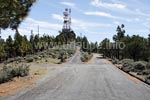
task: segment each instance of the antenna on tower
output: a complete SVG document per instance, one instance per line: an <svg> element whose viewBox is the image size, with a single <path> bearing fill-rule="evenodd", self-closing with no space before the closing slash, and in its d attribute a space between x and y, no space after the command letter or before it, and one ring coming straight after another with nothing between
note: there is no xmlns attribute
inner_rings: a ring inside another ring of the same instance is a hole
<svg viewBox="0 0 150 100"><path fill-rule="evenodd" d="M67 7L63 13L64 17L63 27L62 31L65 32L70 32L71 30L71 9L70 8L68 9Z"/></svg>

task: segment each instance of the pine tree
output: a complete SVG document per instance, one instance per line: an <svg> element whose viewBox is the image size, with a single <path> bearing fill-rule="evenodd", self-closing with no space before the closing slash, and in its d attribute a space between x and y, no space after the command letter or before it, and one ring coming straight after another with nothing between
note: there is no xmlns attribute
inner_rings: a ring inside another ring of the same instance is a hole
<svg viewBox="0 0 150 100"><path fill-rule="evenodd" d="M25 19L29 12L31 7L36 0L0 0L0 15L1 13L0 20L0 28L4 29L9 28L17 30L15 31L18 32L18 28L21 22Z"/></svg>
<svg viewBox="0 0 150 100"><path fill-rule="evenodd" d="M6 38L6 48L7 54L9 58L14 56L15 49L14 46L14 42L11 36L8 36L7 40Z"/></svg>
<svg viewBox="0 0 150 100"><path fill-rule="evenodd" d="M5 58L7 55L5 51L5 44L4 46L5 42L4 40L0 38L0 62L2 62Z"/></svg>

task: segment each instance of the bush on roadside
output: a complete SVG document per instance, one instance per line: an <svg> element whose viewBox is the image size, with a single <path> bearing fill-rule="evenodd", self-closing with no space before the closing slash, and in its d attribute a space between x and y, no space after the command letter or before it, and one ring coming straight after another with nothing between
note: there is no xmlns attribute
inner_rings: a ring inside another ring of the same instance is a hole
<svg viewBox="0 0 150 100"><path fill-rule="evenodd" d="M132 66L132 63L135 61L131 59L123 59L122 61L121 59L122 66L125 67Z"/></svg>
<svg viewBox="0 0 150 100"><path fill-rule="evenodd" d="M150 62L148 62L146 66L146 69L150 69Z"/></svg>
<svg viewBox="0 0 150 100"><path fill-rule="evenodd" d="M148 75L147 78L148 79L150 80L150 75Z"/></svg>
<svg viewBox="0 0 150 100"><path fill-rule="evenodd" d="M81 58L82 63L83 62L87 62L93 55L88 53L89 52L83 52Z"/></svg>
<svg viewBox="0 0 150 100"><path fill-rule="evenodd" d="M141 73L141 75L150 75L150 70L143 70Z"/></svg>
<svg viewBox="0 0 150 100"><path fill-rule="evenodd" d="M132 62L133 64L134 62L134 60L130 59L124 59L119 62L123 65L122 66L121 69L125 71L125 72L129 72L133 70Z"/></svg>
<svg viewBox="0 0 150 100"><path fill-rule="evenodd" d="M38 60L42 60L40 59L42 58L37 55L35 55L34 58L36 61Z"/></svg>
<svg viewBox="0 0 150 100"><path fill-rule="evenodd" d="M137 61L137 62L132 63L133 69L134 67L134 72L140 72L146 69L146 62L141 61Z"/></svg>
<svg viewBox="0 0 150 100"><path fill-rule="evenodd" d="M52 58L55 58L53 59L57 58L58 55L56 54L52 54Z"/></svg>
<svg viewBox="0 0 150 100"><path fill-rule="evenodd" d="M119 60L117 59L113 59L112 62L114 64L118 64L119 62Z"/></svg>
<svg viewBox="0 0 150 100"><path fill-rule="evenodd" d="M25 65L21 64L23 65L9 66L5 66L7 65L3 66L3 67L0 71L0 83L3 83L8 81L14 78L15 77L23 77L29 75L29 66Z"/></svg>
<svg viewBox="0 0 150 100"><path fill-rule="evenodd" d="M13 58L9 58L4 62L7 63L11 63L15 61L15 59Z"/></svg>
<svg viewBox="0 0 150 100"><path fill-rule="evenodd" d="M24 59L28 62L26 63L29 63L34 61L33 57L27 57Z"/></svg>
<svg viewBox="0 0 150 100"><path fill-rule="evenodd" d="M21 57L17 57L16 56L15 61L20 62L24 59Z"/></svg>
<svg viewBox="0 0 150 100"><path fill-rule="evenodd" d="M10 80L9 76L7 72L1 70L0 73L0 84L6 82Z"/></svg>
<svg viewBox="0 0 150 100"><path fill-rule="evenodd" d="M112 59L111 58L107 58L109 59L107 60L112 62Z"/></svg>
<svg viewBox="0 0 150 100"><path fill-rule="evenodd" d="M134 62L134 60L132 59L125 59L121 60L121 63L124 64L130 64Z"/></svg>
<svg viewBox="0 0 150 100"><path fill-rule="evenodd" d="M73 55L75 52L75 50L68 49L67 52L69 56Z"/></svg>

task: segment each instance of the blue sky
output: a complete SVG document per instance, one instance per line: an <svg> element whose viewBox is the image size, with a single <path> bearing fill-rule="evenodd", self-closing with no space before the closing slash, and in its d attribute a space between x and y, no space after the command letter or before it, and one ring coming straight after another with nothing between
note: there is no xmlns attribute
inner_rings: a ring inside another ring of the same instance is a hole
<svg viewBox="0 0 150 100"><path fill-rule="evenodd" d="M125 26L126 34L132 35L134 34L138 34L142 36L147 37L149 33L150 25L150 10L149 3L150 5L150 0L37 0L37 1L31 9L31 11L29 15L20 26L19 30L22 35L27 35L28 37L30 36L30 32L32 29L34 34L37 34L37 28L39 24L40 30L40 35L47 34L54 36L59 35L58 31L62 29L63 22L62 17L63 19L63 14L62 14L65 8L71 8L72 10L72 28L78 36L79 35L81 34L87 36L90 41L96 41L100 42L102 40L107 37L108 38L112 40L112 36L117 33L116 32L116 27L119 25L124 24ZM9 29L2 31L2 37L7 39L8 35L10 35L14 36L15 32Z"/></svg>

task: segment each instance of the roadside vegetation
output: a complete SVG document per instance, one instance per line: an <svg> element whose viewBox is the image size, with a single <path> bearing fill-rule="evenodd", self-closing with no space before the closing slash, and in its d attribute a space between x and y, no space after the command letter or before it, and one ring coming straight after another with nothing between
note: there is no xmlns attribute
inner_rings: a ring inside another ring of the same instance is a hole
<svg viewBox="0 0 150 100"><path fill-rule="evenodd" d="M28 55L23 57L19 57L11 58L7 59L4 63L5 63L3 67L1 68L0 73L0 83L3 83L11 80L15 77L23 77L29 75L29 65L33 63L38 63L36 64L43 63L48 63L50 62L49 59L56 59L57 62L54 62L58 64L58 63L65 62L66 59L72 56L75 52L75 50L67 49L47 49L49 50L45 50L41 52L39 52L33 55ZM63 58L63 62L62 60Z"/></svg>
<svg viewBox="0 0 150 100"><path fill-rule="evenodd" d="M82 52L81 59L82 62L86 62L90 60L93 56L93 54L91 53L86 52Z"/></svg>
<svg viewBox="0 0 150 100"><path fill-rule="evenodd" d="M102 41L100 46L101 48L100 52L109 59L112 63L117 65L118 67L124 71L133 75L150 84L150 33L147 38L138 35L128 36L130 35L125 35L124 25L122 23L122 25L117 27L117 34L113 36L113 40L115 40L112 42L108 39L107 38Z"/></svg>
<svg viewBox="0 0 150 100"><path fill-rule="evenodd" d="M117 59L121 60L127 58L133 59L135 61L141 61L139 60L147 61L147 63L150 59L150 33L147 38L137 35L131 35L133 36L127 35L125 35L125 32L124 27L125 27L122 23L122 25L117 27L116 32L117 30L117 34L112 37L113 39L113 41L110 41L110 40L106 38L100 43L101 53L102 53L106 56L113 59Z"/></svg>
<svg viewBox="0 0 150 100"><path fill-rule="evenodd" d="M23 65L19 65L9 66L5 65L0 71L0 84L11 80L15 77L23 77L29 75L29 66L27 65L21 64Z"/></svg>
<svg viewBox="0 0 150 100"><path fill-rule="evenodd" d="M67 33L63 31L59 31L59 35L56 36L56 37L45 34L42 37L38 34L34 34L33 30L31 30L31 34L29 38L28 39L26 35L21 35L21 34L18 29L19 26L27 16L29 13L33 4L38 0L17 0L13 1L7 0L1 0L0 3L1 14L0 23L0 32L2 31L1 30L10 29L15 30L15 34L14 37L10 36L7 37L9 38L4 39L0 37L0 63L5 63L3 64L5 65L0 67L0 83L6 82L13 79L15 77L23 77L28 75L30 67L25 65L27 64L38 63L48 63L55 59L57 60L52 63L60 63L65 62L67 58L71 57L75 52L75 48L71 47L71 42L76 40L76 35L73 30L67 32ZM3 33L1 34L6 34L4 33ZM11 2L11 7L10 5ZM68 44L69 46L66 45Z"/></svg>
<svg viewBox="0 0 150 100"><path fill-rule="evenodd" d="M110 60L110 58L107 58L111 61L113 61L111 62L117 66L117 67L133 76L149 84L150 84L150 62L142 61L143 60L135 61L132 59L128 59L130 58L126 59L118 60L119 59L114 59Z"/></svg>

